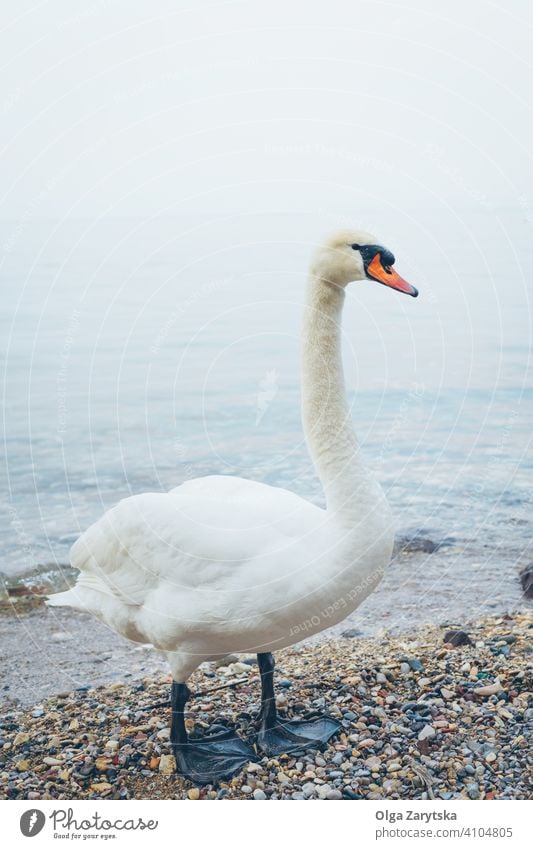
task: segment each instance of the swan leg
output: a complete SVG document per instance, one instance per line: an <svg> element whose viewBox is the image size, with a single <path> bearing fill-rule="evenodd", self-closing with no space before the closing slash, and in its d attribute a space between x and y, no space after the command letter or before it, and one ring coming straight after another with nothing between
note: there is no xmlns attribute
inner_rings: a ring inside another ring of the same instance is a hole
<svg viewBox="0 0 533 849"><path fill-rule="evenodd" d="M314 748L323 749L329 740L341 727L340 723L326 715L310 720L298 720L284 721L280 720L277 713L273 681L275 662L272 653L261 653L257 655L262 687L262 697L261 710L259 715L260 725L257 741L258 748L270 757L303 749Z"/></svg>
<svg viewBox="0 0 533 849"><path fill-rule="evenodd" d="M172 682L171 694L172 716L170 739L176 761L177 771L185 777L199 785L216 782L232 775L242 769L246 763L257 760L255 753L243 740L230 730L195 738L190 738L185 727L184 710L191 693L185 683Z"/></svg>

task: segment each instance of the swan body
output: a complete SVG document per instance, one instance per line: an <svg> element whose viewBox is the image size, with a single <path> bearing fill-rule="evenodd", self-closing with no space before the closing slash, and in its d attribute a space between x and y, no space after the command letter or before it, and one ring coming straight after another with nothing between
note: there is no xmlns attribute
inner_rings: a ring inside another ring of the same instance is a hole
<svg viewBox="0 0 533 849"><path fill-rule="evenodd" d="M52 597L48 603L60 603L91 613L129 639L149 643L168 653L174 676L181 681L201 662L235 652L272 651L292 644L344 619L371 592L382 573L375 567L388 559L393 538L367 520L354 540L354 529L346 530L330 520L326 512L289 491L239 478L214 475L188 482L167 493L147 493L122 500L80 537L71 550L71 564L81 572L74 589Z"/></svg>
<svg viewBox="0 0 533 849"><path fill-rule="evenodd" d="M383 492L363 462L346 400L340 347L342 307L348 282L371 279L416 296L417 292L393 270L394 256L366 232L341 230L319 247L311 266L302 337L302 414L305 437L327 500L323 510L288 490L230 476L211 476L187 482L167 493L148 493L127 498L112 508L74 543L70 560L80 573L74 588L49 597L49 606L69 606L92 614L129 639L151 644L167 654L174 682L172 736L183 774L194 775L199 766L186 757L191 748L182 719L188 692L185 683L199 663L235 652L257 652L263 680L262 750L280 752L296 732L275 735L271 651L291 645L339 622L355 609L377 585L391 556L394 535L392 516ZM337 729L330 720L318 730L305 723L305 738L327 740ZM228 755L234 767L250 754L239 750ZM203 749L198 755L204 768L214 765Z"/></svg>

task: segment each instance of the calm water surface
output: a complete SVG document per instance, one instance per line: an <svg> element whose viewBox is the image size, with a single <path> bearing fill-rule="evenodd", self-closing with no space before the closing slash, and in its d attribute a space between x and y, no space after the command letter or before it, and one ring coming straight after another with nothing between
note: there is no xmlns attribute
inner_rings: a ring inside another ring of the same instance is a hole
<svg viewBox="0 0 533 849"><path fill-rule="evenodd" d="M287 487L321 504L322 496L303 442L299 410L298 344L307 261L317 234L332 227L326 219L320 228L301 214L255 216L253 221L178 220L6 224L2 252L1 346L4 363L4 480L0 527L1 571L13 577L38 565L66 562L69 546L79 533L121 497L148 490L163 491L191 477L215 473L236 474ZM475 212L419 211L398 220L390 213L363 220L396 252L398 269L422 291L416 301L369 283L354 285L347 300L344 326L346 375L356 430L396 512L400 533L407 536L421 529L425 535L462 546L473 561L501 557L518 563L531 555L531 384L528 380L531 322L527 285L533 257L533 225L519 209Z"/></svg>

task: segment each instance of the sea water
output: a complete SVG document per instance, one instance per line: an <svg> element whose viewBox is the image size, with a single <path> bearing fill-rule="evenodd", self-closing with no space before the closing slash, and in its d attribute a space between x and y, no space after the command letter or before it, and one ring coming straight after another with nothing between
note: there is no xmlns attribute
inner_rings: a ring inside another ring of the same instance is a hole
<svg viewBox="0 0 533 849"><path fill-rule="evenodd" d="M3 366L3 479L0 533L0 570L9 577L68 562L68 548L82 531L120 498L145 491L164 491L194 477L212 474L240 475L293 490L320 505L324 500L305 446L300 420L299 341L307 262L316 239L336 223L332 214L319 221L303 211L290 214L218 219L205 216L135 220L4 222L0 251L2 286L0 325ZM346 382L354 423L366 457L383 484L395 512L401 538L419 535L463 551L463 571L500 560L517 567L531 556L531 384L529 380L531 317L528 289L533 257L533 223L526 209L415 210L400 216L376 211L354 217L396 253L398 271L421 290L417 301L370 282L353 284L346 300L343 329Z"/></svg>

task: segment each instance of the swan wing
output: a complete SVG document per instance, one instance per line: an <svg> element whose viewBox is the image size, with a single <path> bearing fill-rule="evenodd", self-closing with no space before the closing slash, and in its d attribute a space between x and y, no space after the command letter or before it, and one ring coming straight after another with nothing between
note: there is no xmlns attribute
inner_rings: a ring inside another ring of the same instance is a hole
<svg viewBox="0 0 533 849"><path fill-rule="evenodd" d="M128 605L142 605L151 592L167 581L174 589L211 588L233 582L251 560L278 548L280 552L295 540L303 537L314 529L324 514L322 510L287 490L228 476L212 476L187 482L167 493L147 493L122 500L81 536L71 549L71 564L80 571L77 588L97 591L112 595Z"/></svg>

